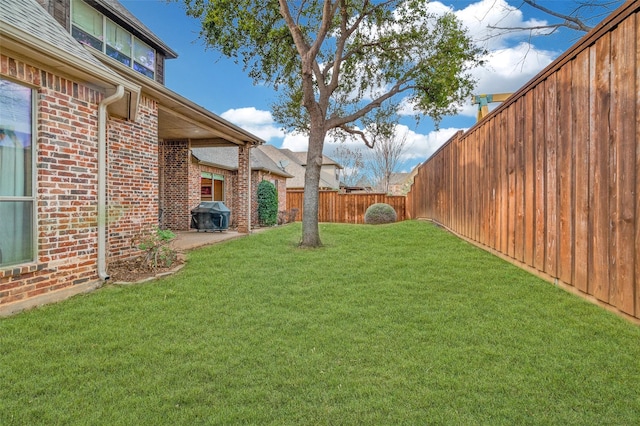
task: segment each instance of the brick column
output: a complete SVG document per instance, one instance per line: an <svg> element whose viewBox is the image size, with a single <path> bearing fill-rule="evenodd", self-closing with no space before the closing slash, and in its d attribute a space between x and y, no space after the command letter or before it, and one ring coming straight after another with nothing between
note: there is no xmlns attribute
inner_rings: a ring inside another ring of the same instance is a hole
<svg viewBox="0 0 640 426"><path fill-rule="evenodd" d="M250 233L251 229L251 180L250 157L250 151L251 145L245 145L238 148L238 183L237 188L238 210L236 213L238 232L243 233Z"/></svg>
<svg viewBox="0 0 640 426"><path fill-rule="evenodd" d="M194 203L190 198L189 183L190 178L189 173L190 159L189 142L186 140L176 140L162 142L161 158L162 180L161 179L160 205L162 209L162 226L175 231L182 230L188 230L190 222L190 208L192 208Z"/></svg>

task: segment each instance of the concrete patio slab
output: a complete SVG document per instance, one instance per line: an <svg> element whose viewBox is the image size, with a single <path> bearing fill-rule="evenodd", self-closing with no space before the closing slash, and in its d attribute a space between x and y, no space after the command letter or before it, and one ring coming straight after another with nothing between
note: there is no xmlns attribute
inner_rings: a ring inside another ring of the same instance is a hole
<svg viewBox="0 0 640 426"><path fill-rule="evenodd" d="M194 230L184 231L175 231L176 238L170 242L170 246L179 252L183 252L197 248L217 243L242 237L261 232L270 228L256 228L251 230L251 234L241 233L234 230L226 230L221 232L217 231L209 231L207 232Z"/></svg>

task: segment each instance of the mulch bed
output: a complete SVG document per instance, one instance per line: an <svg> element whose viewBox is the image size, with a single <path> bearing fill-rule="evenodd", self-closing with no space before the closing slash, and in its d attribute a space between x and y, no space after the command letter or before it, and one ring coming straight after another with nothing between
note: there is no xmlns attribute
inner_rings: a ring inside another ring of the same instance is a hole
<svg viewBox="0 0 640 426"><path fill-rule="evenodd" d="M125 282L129 283L142 281L148 279L153 278L159 275L176 271L181 266L184 264L184 260L179 255L178 258L170 267L159 266L155 269L148 264L142 257L138 257L114 262L110 263L108 267L109 281L114 283L121 282Z"/></svg>

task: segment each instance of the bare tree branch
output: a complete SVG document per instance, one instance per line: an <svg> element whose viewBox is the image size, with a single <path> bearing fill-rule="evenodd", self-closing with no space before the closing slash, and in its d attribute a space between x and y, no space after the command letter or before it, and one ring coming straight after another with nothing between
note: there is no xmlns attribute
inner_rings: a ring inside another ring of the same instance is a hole
<svg viewBox="0 0 640 426"><path fill-rule="evenodd" d="M623 3L623 0L612 0L608 1L594 0L576 0L572 2L578 5L569 13L562 13L557 10L544 6L536 0L522 0L521 5L516 9L520 9L526 5L542 12L552 17L560 20L560 22L550 23L546 25L528 26L515 26L509 27L494 25L487 25L487 28L500 32L490 37L513 33L527 31L531 34L538 32L544 35L550 35L562 28L566 28L580 32L588 32L594 27L588 21L594 22L604 15L608 14L616 7ZM585 13L585 9L590 9L586 12Z"/></svg>
<svg viewBox="0 0 640 426"><path fill-rule="evenodd" d="M586 32L590 31L592 27L588 25L579 18L578 17L560 13L547 8L539 4L534 0L521 0L525 3L543 12L556 17L564 20L563 24L557 24L560 26L565 26L569 28L577 30Z"/></svg>

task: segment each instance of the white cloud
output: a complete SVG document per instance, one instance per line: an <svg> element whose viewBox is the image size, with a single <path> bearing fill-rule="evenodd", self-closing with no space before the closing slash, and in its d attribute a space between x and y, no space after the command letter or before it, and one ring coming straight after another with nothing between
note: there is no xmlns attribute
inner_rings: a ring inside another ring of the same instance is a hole
<svg viewBox="0 0 640 426"><path fill-rule="evenodd" d="M282 148L288 149L295 152L303 152L308 150L308 136L304 134L298 133L288 133L284 135L284 140L282 144Z"/></svg>
<svg viewBox="0 0 640 426"><path fill-rule="evenodd" d="M477 81L475 93L480 94L513 93L521 88L554 60L558 52L542 50L523 42L513 47L496 50L488 54L486 58L486 66L474 70L473 74ZM477 113L477 105L472 105L469 101L458 114L465 116L475 117Z"/></svg>
<svg viewBox="0 0 640 426"><path fill-rule="evenodd" d="M467 130L456 128L443 128L436 131L432 131L426 134L415 133L406 126L400 125L397 130L401 135L403 131L407 131L408 143L408 147L405 153L404 160L408 164L410 169L418 162L423 161L431 156L436 151L456 133L460 130Z"/></svg>
<svg viewBox="0 0 640 426"><path fill-rule="evenodd" d="M489 53L484 57L486 65L473 70L472 75L476 78L477 82L475 93L479 94L502 93L512 93L518 90L531 79L541 70L551 63L558 54L557 52L540 49L527 41L522 41L522 37L527 37L531 35L529 30L506 32L498 30L493 30L487 27L522 28L529 28L545 24L546 22L534 19L525 20L521 10L511 5L506 0L482 0L455 12L457 16L468 28L472 37L480 43ZM477 106L470 104L465 105L460 115L473 117L477 115Z"/></svg>
<svg viewBox="0 0 640 426"><path fill-rule="evenodd" d="M536 34L540 34L539 30L529 30L525 29L516 31L508 31L493 29L489 27L510 28L533 28L547 23L536 19L531 19L525 20L521 10L511 5L505 0L482 0L471 4L465 8L454 12L455 14L469 30L472 37L481 45L488 50L502 49L509 46L515 40L520 40L524 37L530 36L532 31Z"/></svg>
<svg viewBox="0 0 640 426"><path fill-rule="evenodd" d="M237 126L242 128L267 141L269 141L275 138L280 138L284 137L285 133L274 121L271 112L257 109L254 107L247 107L245 108L231 109L221 114L221 117Z"/></svg>

